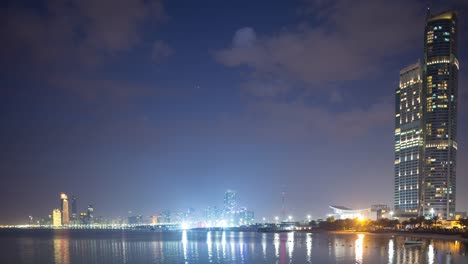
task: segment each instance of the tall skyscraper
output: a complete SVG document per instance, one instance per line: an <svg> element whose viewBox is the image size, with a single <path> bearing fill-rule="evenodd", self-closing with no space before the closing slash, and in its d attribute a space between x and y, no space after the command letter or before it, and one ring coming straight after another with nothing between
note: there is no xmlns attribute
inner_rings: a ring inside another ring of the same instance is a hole
<svg viewBox="0 0 468 264"><path fill-rule="evenodd" d="M78 220L77 205L76 196L72 194L71 201L71 219L73 223L73 224L77 224Z"/></svg>
<svg viewBox="0 0 468 264"><path fill-rule="evenodd" d="M456 185L457 128L458 75L459 68L458 55L458 24L456 12L449 11L435 15L428 14L426 21L424 40L423 96L424 140L424 176L422 180L421 203L420 214L427 216L437 216L443 219L452 219L455 213Z"/></svg>
<svg viewBox="0 0 468 264"><path fill-rule="evenodd" d="M224 198L224 212L229 213L230 213L234 212L237 208L237 194L236 192L231 190L227 190L225 193Z"/></svg>
<svg viewBox="0 0 468 264"><path fill-rule="evenodd" d="M70 223L69 206L68 197L65 193L61 193L60 196L60 200L62 216L62 223L63 225L67 225Z"/></svg>
<svg viewBox="0 0 468 264"><path fill-rule="evenodd" d="M394 205L397 215L402 216L413 217L419 215L429 217L437 216L442 219L453 219L455 215L456 183L457 127L458 77L459 66L458 57L458 34L457 13L450 11L432 15L428 9L424 37L424 54L422 67L419 63L403 68L400 73L400 87L396 90L395 143Z"/></svg>
<svg viewBox="0 0 468 264"><path fill-rule="evenodd" d="M421 98L423 87L422 65L418 62L405 68L400 71L400 81L399 88L396 89L395 120L395 135L394 190L394 207L398 216L409 217L416 217L418 214L420 194L420 189L423 161L422 149L423 145L423 137L422 132L423 128L422 117L422 105Z"/></svg>
<svg viewBox="0 0 468 264"><path fill-rule="evenodd" d="M55 226L61 226L62 224L62 214L60 210L58 209L54 209L52 215L52 225Z"/></svg>

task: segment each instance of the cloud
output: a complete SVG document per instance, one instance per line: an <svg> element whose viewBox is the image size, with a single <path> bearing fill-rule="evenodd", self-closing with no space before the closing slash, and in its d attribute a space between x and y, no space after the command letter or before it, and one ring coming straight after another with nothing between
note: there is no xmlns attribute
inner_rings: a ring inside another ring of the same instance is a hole
<svg viewBox="0 0 468 264"><path fill-rule="evenodd" d="M256 34L252 27L245 27L236 31L234 36L233 39L233 46L236 47L250 47L254 45L256 40Z"/></svg>
<svg viewBox="0 0 468 264"><path fill-rule="evenodd" d="M257 35L252 28L239 29L235 34L232 46L216 52L216 59L221 63L230 67L245 65L256 71L285 76L310 83L337 80L355 80L374 73L380 68L383 60L406 51L420 41L423 18L419 5L407 1L361 0L353 1L337 0L327 3L326 8L321 5L317 6L315 14L324 18L320 23L312 25L301 25L293 29L287 29L271 35Z"/></svg>
<svg viewBox="0 0 468 264"><path fill-rule="evenodd" d="M307 7L302 13L309 22L300 23L294 27L287 27L272 34L261 34L252 27L244 27L237 30L229 47L220 50L215 53L215 58L219 63L232 68L247 66L248 72L247 77L240 87L248 108L244 117L233 121L233 128L227 120L225 126L239 133L249 133L242 128L249 128L263 138L270 136L276 139L297 140L311 140L318 138L333 140L339 139L348 140L362 137L375 130L393 124L393 98L376 97L364 102L359 106L350 106L342 104L345 100L343 90L357 85L348 85L349 81L371 79L382 74L382 70L393 57L407 52L416 47L420 47L424 20L424 9L418 2L377 0L306 1Z"/></svg>
<svg viewBox="0 0 468 264"><path fill-rule="evenodd" d="M174 50L167 44L163 41L161 40L157 40L153 43L152 58L155 62L158 62L165 58L170 56L173 54Z"/></svg>
<svg viewBox="0 0 468 264"><path fill-rule="evenodd" d="M48 0L43 3L43 9L30 7L26 4L10 4L1 14L0 34L4 42L4 48L0 50L1 67L13 73L9 77L19 76L23 79L37 82L37 87L48 86L61 89L84 100L94 100L121 101L134 98L138 95L145 95L153 89L135 83L123 82L109 78L111 74L107 74L107 62L112 61L119 55L129 51L148 40L142 29L149 25L153 26L167 19L167 17L162 0ZM159 46L159 52L164 56L173 51L166 46ZM156 41L160 45L163 41Z"/></svg>
<svg viewBox="0 0 468 264"><path fill-rule="evenodd" d="M7 45L8 49L3 55L13 52L17 55L25 54L24 59L29 57L33 60L26 62L39 64L48 63L52 64L63 63L94 64L100 62L107 56L113 56L120 52L125 51L133 47L142 40L141 26L145 23L155 23L166 19L164 7L161 0L102 0L98 1L88 0L48 0L45 4L45 9L40 12L36 9L22 7L18 4L7 7L3 17L4 22L1 31Z"/></svg>

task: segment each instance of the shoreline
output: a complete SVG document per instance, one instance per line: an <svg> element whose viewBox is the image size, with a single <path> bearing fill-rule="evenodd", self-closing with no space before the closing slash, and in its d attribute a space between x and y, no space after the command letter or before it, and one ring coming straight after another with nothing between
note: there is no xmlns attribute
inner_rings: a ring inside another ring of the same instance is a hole
<svg viewBox="0 0 468 264"><path fill-rule="evenodd" d="M376 232L356 231L326 231L327 233L334 234L363 234L373 236L389 236L414 237L427 239L431 239L451 241L457 241L465 243L468 243L468 238L464 238L459 235L451 235L432 233L422 233L400 232L384 232L380 233Z"/></svg>

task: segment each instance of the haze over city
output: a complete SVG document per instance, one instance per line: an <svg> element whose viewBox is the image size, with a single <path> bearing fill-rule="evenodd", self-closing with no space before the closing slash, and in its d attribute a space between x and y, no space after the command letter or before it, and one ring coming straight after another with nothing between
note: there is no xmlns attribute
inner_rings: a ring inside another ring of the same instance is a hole
<svg viewBox="0 0 468 264"><path fill-rule="evenodd" d="M393 205L394 179L395 90L399 87L399 71L421 59L427 1L384 0L288 1L100 1L68 0L64 1L20 1L2 4L2 36L0 105L1 109L0 152L0 224L26 222L29 215L44 216L59 206L59 193L76 194L80 208L93 204L97 214L111 217L127 215L128 211L148 215L165 210L221 206L226 189L236 190L240 204L254 211L257 219L280 215L283 191L287 214L303 218L309 213L315 218L324 218L332 204L360 208L376 204ZM460 64L458 106L457 211L468 211L468 100L467 84L468 36L466 15L459 15ZM463 0L432 1L435 13L453 8L462 14L467 14L468 2Z"/></svg>

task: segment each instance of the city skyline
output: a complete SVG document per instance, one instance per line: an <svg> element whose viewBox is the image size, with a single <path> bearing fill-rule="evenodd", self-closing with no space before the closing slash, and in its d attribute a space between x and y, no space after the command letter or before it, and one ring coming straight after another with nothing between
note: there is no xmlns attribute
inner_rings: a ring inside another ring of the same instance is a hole
<svg viewBox="0 0 468 264"><path fill-rule="evenodd" d="M0 209L0 224L26 222L29 216L42 216L60 208L56 194L62 191L69 195L66 200L69 221L77 220L81 211L96 208L100 215L113 216L124 215L130 210L147 216L171 208L225 208L221 198L229 188L242 194L237 205L248 204L258 217L282 215L284 191L286 215L311 214L315 217L327 215L330 205L340 205L352 208L366 208L373 204L395 204L395 90L401 81L400 70L420 59L423 67L431 57L421 51L429 33L424 34L427 1L341 0L325 1L269 1L269 10L264 10L264 4L241 0L231 4L208 0L201 3L181 3L177 1L123 1L117 6L106 0L95 6L87 1L66 0L64 6L52 1L22 1L2 3L5 21L0 28L6 46L0 53L0 73L4 82L0 91L2 129L0 133ZM458 131L450 140L458 141L456 211L468 211L468 193L461 191L468 188L468 116L468 49L459 48ZM433 3L433 14L457 9L460 48L468 44L468 2L461 0ZM415 192L407 192L412 201Z"/></svg>

